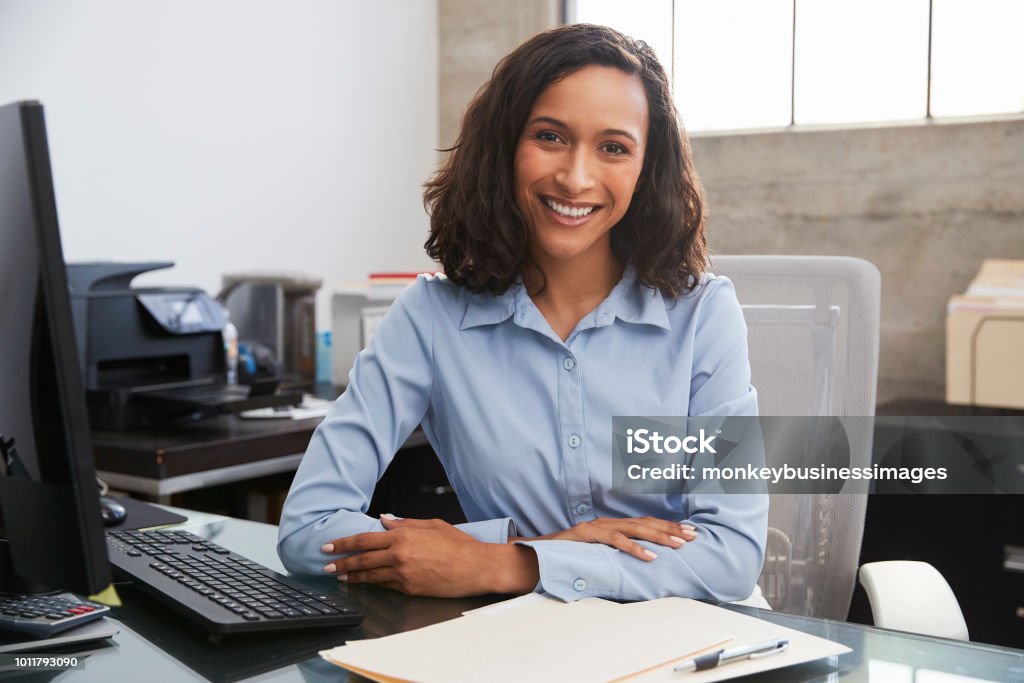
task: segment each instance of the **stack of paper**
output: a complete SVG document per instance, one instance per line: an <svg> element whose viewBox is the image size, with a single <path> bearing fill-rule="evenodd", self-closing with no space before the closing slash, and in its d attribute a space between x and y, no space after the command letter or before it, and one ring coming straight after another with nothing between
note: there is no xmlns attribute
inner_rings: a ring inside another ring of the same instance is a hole
<svg viewBox="0 0 1024 683"><path fill-rule="evenodd" d="M845 646L692 600L672 598L623 605L597 598L568 603L549 598L510 601L511 608L499 606L473 611L460 618L424 628L374 640L357 641L320 653L325 659L376 681L556 681L676 680L703 683L821 658L850 651ZM700 673L673 674L672 665L719 647L734 647L773 638L790 638L790 647L786 652L762 659L738 662Z"/></svg>

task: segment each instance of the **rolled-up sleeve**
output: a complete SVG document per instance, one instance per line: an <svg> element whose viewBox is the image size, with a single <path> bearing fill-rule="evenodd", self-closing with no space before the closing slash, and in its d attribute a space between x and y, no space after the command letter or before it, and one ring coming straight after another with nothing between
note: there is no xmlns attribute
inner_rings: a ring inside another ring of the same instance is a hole
<svg viewBox="0 0 1024 683"><path fill-rule="evenodd" d="M356 357L347 388L315 431L293 481L282 512L277 549L284 566L293 573L320 574L329 557L319 550L324 543L359 533L384 530L379 520L366 515L374 488L402 444L422 420L428 409L433 382L433 321L429 280L422 276L399 296L378 326L369 345ZM510 518L475 521L458 527L482 542L507 543L511 522Z"/></svg>
<svg viewBox="0 0 1024 683"><path fill-rule="evenodd" d="M768 495L764 493L738 493L704 492L698 483L694 493L684 494L685 519L676 520L694 525L698 531L697 539L677 549L644 541L637 541L657 555L656 560L644 561L605 545L557 540L528 540L519 542L532 548L537 555L541 577L538 589L569 602L589 596L633 601L675 596L724 601L744 599L751 594L762 567L767 534ZM689 416L757 416L757 394L751 385L746 326L731 283L724 278L714 278L705 284L706 289L696 310Z"/></svg>

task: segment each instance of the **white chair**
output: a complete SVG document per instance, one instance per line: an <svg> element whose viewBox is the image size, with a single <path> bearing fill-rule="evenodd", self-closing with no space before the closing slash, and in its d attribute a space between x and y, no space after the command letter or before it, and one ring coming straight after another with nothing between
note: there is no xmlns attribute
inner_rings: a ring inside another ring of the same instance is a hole
<svg viewBox="0 0 1024 683"><path fill-rule="evenodd" d="M949 585L938 571L929 563L906 561L885 561L865 564L860 568L859 577L871 604L875 626L959 640L969 640L969 633L958 602Z"/></svg>
<svg viewBox="0 0 1024 683"><path fill-rule="evenodd" d="M872 264L857 258L820 256L712 256L712 272L729 277L735 285L747 324L753 384L757 390L761 416L873 416L875 411L879 340L880 273ZM846 620L856 580L867 500L866 489L855 493L772 494L765 564L758 583L765 598L776 609L789 613ZM824 444L801 434L769 433L771 421L762 419L769 467L801 456L820 461ZM871 419L844 421L849 444L848 463L856 467L870 466L873 431ZM891 614L887 576L869 569L865 575L874 588L868 592L875 617ZM934 578L938 577L955 606L955 597L936 570L926 565L935 575L920 580L926 596L941 593ZM772 442L801 445L802 449L772 447ZM777 421L785 428L800 422ZM907 630L924 631L920 624Z"/></svg>

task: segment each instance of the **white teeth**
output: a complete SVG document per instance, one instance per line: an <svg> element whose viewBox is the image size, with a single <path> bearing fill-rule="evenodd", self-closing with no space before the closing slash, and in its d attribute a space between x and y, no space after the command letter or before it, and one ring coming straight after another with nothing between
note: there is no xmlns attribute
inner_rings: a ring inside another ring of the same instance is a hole
<svg viewBox="0 0 1024 683"><path fill-rule="evenodd" d="M591 206L583 208L572 208L560 204L551 199L545 198L544 200L547 205L559 214L567 217L576 218L585 216L592 212L595 207Z"/></svg>

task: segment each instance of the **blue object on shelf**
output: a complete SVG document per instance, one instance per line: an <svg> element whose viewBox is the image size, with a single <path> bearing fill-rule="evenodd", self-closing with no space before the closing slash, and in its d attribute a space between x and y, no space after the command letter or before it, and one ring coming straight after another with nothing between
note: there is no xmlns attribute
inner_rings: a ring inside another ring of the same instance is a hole
<svg viewBox="0 0 1024 683"><path fill-rule="evenodd" d="M331 330L317 332L317 338L316 361L316 382L320 384L330 384L332 376L331 341Z"/></svg>

